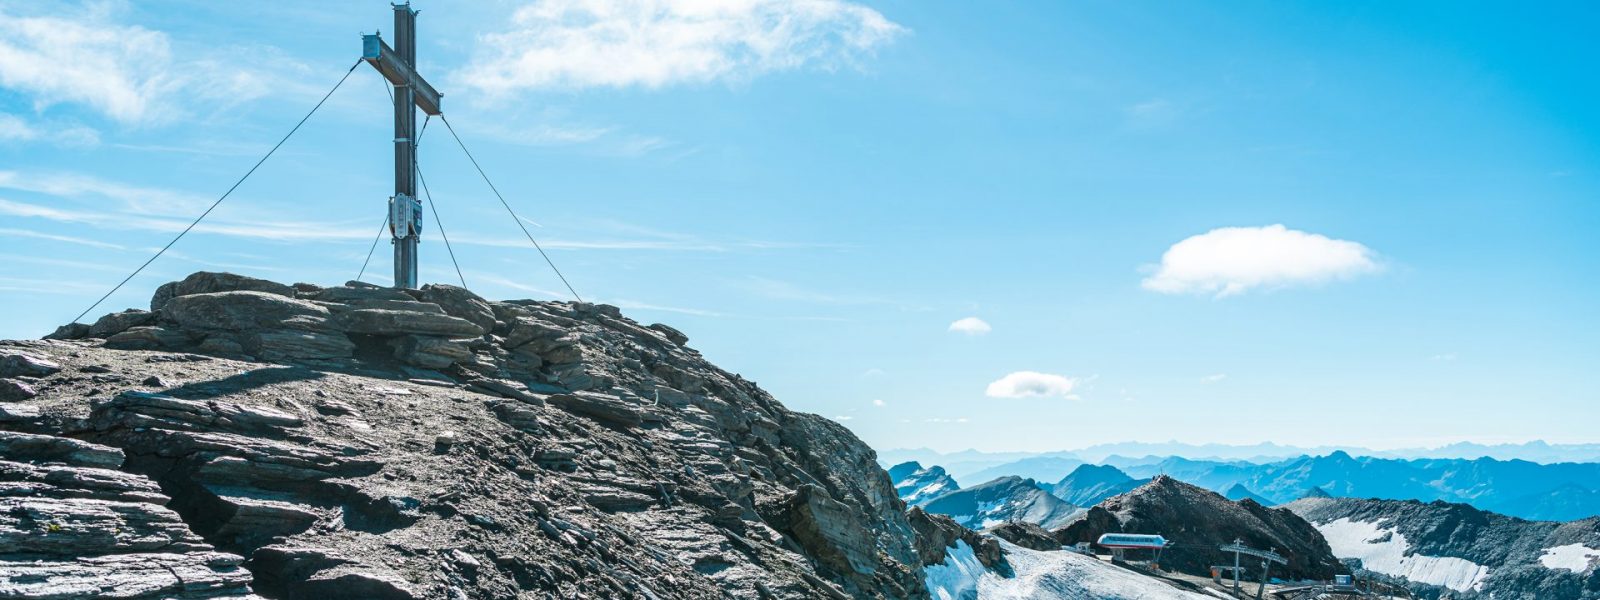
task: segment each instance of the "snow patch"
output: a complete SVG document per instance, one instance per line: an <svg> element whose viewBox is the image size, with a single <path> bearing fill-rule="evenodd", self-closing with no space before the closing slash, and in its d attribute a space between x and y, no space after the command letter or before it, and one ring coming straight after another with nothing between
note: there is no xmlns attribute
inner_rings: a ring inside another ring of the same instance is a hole
<svg viewBox="0 0 1600 600"><path fill-rule="evenodd" d="M1211 600L1210 596L1184 591L1160 581L1106 563L1097 558L1066 551L1034 551L999 540L1015 576L1007 578L984 568L966 542L958 541L956 546L946 549L945 562L924 568L926 584L935 600Z"/></svg>
<svg viewBox="0 0 1600 600"><path fill-rule="evenodd" d="M1375 523L1342 518L1316 526L1328 542L1334 554L1342 558L1359 558L1367 570L1405 578L1414 582L1443 586L1458 591L1479 590L1489 573L1489 567L1460 558L1407 554L1410 548L1405 537L1393 528L1384 528Z"/></svg>
<svg viewBox="0 0 1600 600"><path fill-rule="evenodd" d="M1600 549L1589 548L1582 543L1571 544L1546 548L1539 559L1541 564L1549 570L1563 569L1578 573L1584 572L1591 568L1591 562L1600 556Z"/></svg>
<svg viewBox="0 0 1600 600"><path fill-rule="evenodd" d="M978 559L970 545L965 540L957 540L956 546L947 548L944 563L927 566L924 570L926 585L935 600L975 600L977 596L978 580L988 572Z"/></svg>

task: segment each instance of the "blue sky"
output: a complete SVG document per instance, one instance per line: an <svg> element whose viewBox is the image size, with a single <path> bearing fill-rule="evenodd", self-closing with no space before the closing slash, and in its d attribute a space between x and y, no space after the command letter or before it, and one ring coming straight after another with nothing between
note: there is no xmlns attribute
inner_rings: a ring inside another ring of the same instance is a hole
<svg viewBox="0 0 1600 600"><path fill-rule="evenodd" d="M1047 450L1126 440L1400 447L1461 441L1599 442L1600 360L1600 121L1594 5L1550 3L1538 11L1478 3L1092 2L818 2L664 6L651 2L418 2L421 70L443 93L446 114L582 295L621 306L635 319L679 326L712 361L759 382L790 407L837 418L878 448ZM247 169L359 56L359 33L391 28L388 2L192 3L0 4L0 335L33 338L70 319L159 247ZM145 304L155 286L202 268L331 285L355 277L382 218L391 179L389 112L383 80L363 64L315 118L195 232L93 314ZM558 298L560 286L436 122L421 139L420 160L470 287L491 298ZM425 219L422 280L455 282L432 215ZM385 241L365 279L386 284L390 267Z"/></svg>

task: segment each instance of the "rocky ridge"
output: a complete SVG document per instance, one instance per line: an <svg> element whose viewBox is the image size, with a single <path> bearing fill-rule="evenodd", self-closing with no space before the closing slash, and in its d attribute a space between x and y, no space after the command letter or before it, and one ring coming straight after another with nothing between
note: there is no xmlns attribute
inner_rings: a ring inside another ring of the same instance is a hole
<svg viewBox="0 0 1600 600"><path fill-rule="evenodd" d="M1472 597L1507 599L1600 599L1600 517L1567 522L1531 521L1484 511L1459 503L1344 498L1308 497L1285 506L1326 532L1330 539L1349 538L1339 530L1363 526L1375 534L1334 544L1334 551L1379 556L1370 547L1393 544L1400 559L1365 565L1385 575L1405 576L1404 568L1426 576L1434 573L1410 568L1412 562L1450 563L1459 560L1483 567L1483 577L1472 585L1462 585L1455 589L1419 581L1410 581L1413 592L1423 598Z"/></svg>
<svg viewBox="0 0 1600 600"><path fill-rule="evenodd" d="M1310 523L1286 509L1267 508L1252 500L1231 501L1214 492L1164 476L1158 476L1139 488L1105 500L1053 532L1059 544L1070 546L1082 542L1094 542L1104 533L1158 534L1185 545L1182 551L1167 552L1162 559L1162 565L1188 574L1208 576L1210 566L1231 561L1231 555L1226 556L1216 547L1239 539L1249 546L1262 549L1274 549L1288 559L1288 566L1274 568L1275 574L1286 579L1330 580L1335 573L1349 572L1334 556L1327 542Z"/></svg>
<svg viewBox="0 0 1600 600"><path fill-rule="evenodd" d="M353 282L342 286L287 285L223 273L199 273L157 289L148 310L130 310L60 328L45 341L0 343L0 430L35 447L80 448L80 454L4 451L4 513L0 550L0 596L70 597L96 585L130 598L226 596L416 598L602 597L677 598L925 598L921 569L933 547L917 534L941 529L911 520L872 451L841 426L820 417L787 410L755 384L707 363L671 326L638 324L608 305L529 301L490 302L453 285L401 291Z"/></svg>

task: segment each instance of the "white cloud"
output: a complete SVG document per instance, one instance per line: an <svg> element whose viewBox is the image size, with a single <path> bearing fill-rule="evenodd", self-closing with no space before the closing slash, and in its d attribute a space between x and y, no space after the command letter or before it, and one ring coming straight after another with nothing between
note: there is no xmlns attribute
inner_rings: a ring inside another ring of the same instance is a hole
<svg viewBox="0 0 1600 600"><path fill-rule="evenodd" d="M865 378L881 376L885 373L882 369L873 367L875 368L869 368L862 372L861 377Z"/></svg>
<svg viewBox="0 0 1600 600"><path fill-rule="evenodd" d="M1219 382L1226 378L1228 376L1223 373L1214 374L1205 376L1200 379L1201 382L1207 384Z"/></svg>
<svg viewBox="0 0 1600 600"><path fill-rule="evenodd" d="M1220 228L1185 239L1173 245L1163 254L1161 262L1141 284L1145 289L1167 294L1209 294L1219 298L1239 294L1254 288L1272 289L1297 285L1311 285L1351 278L1381 270L1376 253L1362 244L1286 228L1282 224L1263 227L1234 227Z"/></svg>
<svg viewBox="0 0 1600 600"><path fill-rule="evenodd" d="M953 322L948 327L948 331L961 333L974 336L983 335L991 332L992 328L988 323L976 317L966 317Z"/></svg>
<svg viewBox="0 0 1600 600"><path fill-rule="evenodd" d="M837 415L832 418L837 421L846 421L853 420L854 417L845 415Z"/></svg>
<svg viewBox="0 0 1600 600"><path fill-rule="evenodd" d="M924 418L922 422L929 423L966 423L970 421L970 419L966 417L945 418L941 417L932 417L928 418Z"/></svg>
<svg viewBox="0 0 1600 600"><path fill-rule="evenodd" d="M881 399L873 399L872 404L876 407L882 407L886 405L885 401Z"/></svg>
<svg viewBox="0 0 1600 600"><path fill-rule="evenodd" d="M906 31L873 9L843 0L751 0L731 2L675 2L668 0L534 0L512 13L509 30L480 36L475 56L456 76L459 81L495 96L530 89L622 88L636 86L655 88L676 83L700 83L724 79L743 80L763 73L795 69L809 64L828 69L850 64Z"/></svg>
<svg viewBox="0 0 1600 600"><path fill-rule="evenodd" d="M989 384L986 389L986 396L996 398L1048 397L1053 396L1070 398L1078 381L1064 376L1030 371L1017 371L1009 374Z"/></svg>
<svg viewBox="0 0 1600 600"><path fill-rule="evenodd" d="M1442 353L1430 356L1431 360L1445 362L1457 360L1457 353Z"/></svg>
<svg viewBox="0 0 1600 600"><path fill-rule="evenodd" d="M251 100L288 88L300 91L306 89L299 78L285 76L287 71L304 71L303 66L271 48L256 48L244 53L238 48L185 48L175 52L173 40L165 32L114 22L115 10L104 4L68 14L13 14L0 9L0 87L23 93L31 99L37 111L58 103L79 103L126 125L170 121L181 113L177 108L187 102L213 107ZM245 56L268 54L272 72L235 61L205 58L181 60L174 56L198 55L203 49L214 55Z"/></svg>

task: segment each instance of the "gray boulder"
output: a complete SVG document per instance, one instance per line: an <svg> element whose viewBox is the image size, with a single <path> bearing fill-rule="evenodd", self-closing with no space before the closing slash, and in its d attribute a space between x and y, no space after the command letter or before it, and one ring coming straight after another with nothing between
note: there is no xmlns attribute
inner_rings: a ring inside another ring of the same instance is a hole
<svg viewBox="0 0 1600 600"><path fill-rule="evenodd" d="M137 326L107 337L104 345L108 348L124 350L152 350L177 348L186 344L189 338L180 331L152 326Z"/></svg>
<svg viewBox="0 0 1600 600"><path fill-rule="evenodd" d="M326 288L312 295L312 299L324 302L329 302L353 304L370 301L416 302L416 298L404 291L390 288L348 285L343 287Z"/></svg>
<svg viewBox="0 0 1600 600"><path fill-rule="evenodd" d="M456 363L466 361L472 358L473 354L465 344L442 337L411 335L400 337L395 343L395 358L408 364L431 369L442 369Z"/></svg>
<svg viewBox="0 0 1600 600"><path fill-rule="evenodd" d="M0 377L10 377L21 376L40 377L47 376L58 372L62 369L57 363L30 354L18 352L0 353Z"/></svg>
<svg viewBox="0 0 1600 600"><path fill-rule="evenodd" d="M566 329L554 323L530 317L517 317L511 323L510 328L505 338L503 345L508 348L517 348L538 341L559 339L567 333Z"/></svg>
<svg viewBox="0 0 1600 600"><path fill-rule="evenodd" d="M25 382L6 378L0 378L0 402L12 402L26 400L35 397L38 393L35 389Z"/></svg>
<svg viewBox="0 0 1600 600"><path fill-rule="evenodd" d="M172 298L197 294L236 291L255 291L293 298L295 295L294 288L280 283L229 273L213 272L197 272L180 281L167 283L158 288L151 300L151 312L159 311Z"/></svg>
<svg viewBox="0 0 1600 600"><path fill-rule="evenodd" d="M330 314L327 309L311 302L259 291L229 291L178 296L165 303L161 309L162 317L188 329L208 329L237 330L278 328L282 322L295 317L315 317L326 319Z"/></svg>
<svg viewBox="0 0 1600 600"><path fill-rule="evenodd" d="M487 301L464 288L442 284L430 284L422 287L421 301L439 305L447 314L470 321L487 331L495 329L496 323L495 313Z"/></svg>
<svg viewBox="0 0 1600 600"><path fill-rule="evenodd" d="M246 349L261 359L269 360L292 359L324 359L347 358L352 356L355 346L348 337L340 333L303 330L279 329L258 332L249 337Z"/></svg>
<svg viewBox="0 0 1600 600"><path fill-rule="evenodd" d="M47 335L42 339L53 340L71 340L85 338L88 334L91 326L87 324L75 322L59 326L55 331Z"/></svg>
<svg viewBox="0 0 1600 600"><path fill-rule="evenodd" d="M334 321L335 326L348 333L388 335L402 335L406 334L453 337L478 337L484 335L487 330L467 320L447 315L380 309L358 309L339 314Z"/></svg>
<svg viewBox="0 0 1600 600"><path fill-rule="evenodd" d="M663 334L672 342L676 345L681 347L687 345L688 337L680 331L672 327L659 323L649 325L649 328Z"/></svg>
<svg viewBox="0 0 1600 600"><path fill-rule="evenodd" d="M135 309L129 309L122 312L108 314L100 318L92 325L87 333L88 337L105 338L137 326L145 326L153 324L157 318L153 312Z"/></svg>

